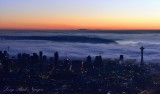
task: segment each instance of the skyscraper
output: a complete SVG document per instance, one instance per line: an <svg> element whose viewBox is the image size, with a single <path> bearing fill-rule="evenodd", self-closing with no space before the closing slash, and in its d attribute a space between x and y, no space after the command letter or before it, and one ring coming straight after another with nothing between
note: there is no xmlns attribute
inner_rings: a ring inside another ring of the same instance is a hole
<svg viewBox="0 0 160 94"><path fill-rule="evenodd" d="M90 54L87 58L87 63L91 63L91 57Z"/></svg>
<svg viewBox="0 0 160 94"><path fill-rule="evenodd" d="M143 46L140 48L141 52L141 65L145 64L144 63L143 56L144 47Z"/></svg>
<svg viewBox="0 0 160 94"><path fill-rule="evenodd" d="M58 66L59 58L58 52L55 52L54 54L54 58L55 68L59 67Z"/></svg>
<svg viewBox="0 0 160 94"><path fill-rule="evenodd" d="M39 59L41 63L43 60L43 52L41 50L39 53Z"/></svg>
<svg viewBox="0 0 160 94"><path fill-rule="evenodd" d="M120 55L119 63L123 63L124 59L124 56L122 55Z"/></svg>

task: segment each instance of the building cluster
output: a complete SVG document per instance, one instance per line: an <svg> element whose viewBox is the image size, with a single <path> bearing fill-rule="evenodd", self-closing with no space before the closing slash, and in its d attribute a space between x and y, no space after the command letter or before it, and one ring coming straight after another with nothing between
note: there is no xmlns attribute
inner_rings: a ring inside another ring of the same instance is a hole
<svg viewBox="0 0 160 94"><path fill-rule="evenodd" d="M70 60L68 59L60 60L58 52L55 52L53 57L46 57L41 50L38 55L37 53L33 53L32 55L24 53L22 54L18 54L17 57L11 57L7 51L1 52L0 50L0 94L9 94L11 93L20 94L24 93L29 94L139 94L137 93L144 94L158 94L160 91L160 65L151 63L152 64L144 64L143 57L143 52L141 58L141 64L136 63L132 60L124 60L124 56L120 55L119 59L114 60L110 59L103 60L102 56L97 56L94 58L90 56L90 55L86 57L86 60Z"/></svg>

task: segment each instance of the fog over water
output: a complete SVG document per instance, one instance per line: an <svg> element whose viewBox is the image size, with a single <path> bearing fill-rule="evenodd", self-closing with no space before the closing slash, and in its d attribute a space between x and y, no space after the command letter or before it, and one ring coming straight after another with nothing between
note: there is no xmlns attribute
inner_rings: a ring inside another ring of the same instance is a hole
<svg viewBox="0 0 160 94"><path fill-rule="evenodd" d="M144 57L145 61L150 62L156 62L160 61L160 32L158 31L89 31L85 30L69 31L5 31L1 30L0 33L0 50L7 50L8 46L9 48L9 52L11 55L15 55L18 53L28 53L30 54L34 52L38 53L39 51L43 51L45 55L53 56L55 51L58 51L60 55L61 58L67 57L69 58L74 57L74 59L81 58L86 58L89 54L93 57L97 55L102 55L103 58L118 58L120 54L123 54L125 59L135 59L140 60L140 46L144 46L145 50L144 51Z"/></svg>

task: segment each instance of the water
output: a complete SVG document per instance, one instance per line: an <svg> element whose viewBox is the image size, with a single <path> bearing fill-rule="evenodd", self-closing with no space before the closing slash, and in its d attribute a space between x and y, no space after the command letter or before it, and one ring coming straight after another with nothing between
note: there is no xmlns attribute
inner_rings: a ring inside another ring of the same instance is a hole
<svg viewBox="0 0 160 94"><path fill-rule="evenodd" d="M119 55L122 54L125 56L125 59L135 59L140 60L140 46L144 46L145 50L144 51L144 57L145 61L152 62L158 62L160 59L160 32L156 31L89 31L85 30L73 31L31 31L17 31L1 30L0 33L0 50L7 50L8 46L9 48L9 52L11 55L15 55L18 53L27 53L32 54L30 53L36 52L43 51L45 55L53 56L55 51L58 51L59 53L62 58L66 57L71 58L71 57L75 59L80 58L84 58L90 55L93 57L97 55L102 55L104 59L105 58L119 58Z"/></svg>

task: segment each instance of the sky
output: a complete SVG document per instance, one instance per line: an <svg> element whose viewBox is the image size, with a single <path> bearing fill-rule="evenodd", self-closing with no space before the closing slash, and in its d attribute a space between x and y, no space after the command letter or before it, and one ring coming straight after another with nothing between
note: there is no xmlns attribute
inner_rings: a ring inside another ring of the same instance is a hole
<svg viewBox="0 0 160 94"><path fill-rule="evenodd" d="M107 30L156 30L160 30L160 0L0 0L0 29L41 29L61 30L80 29L89 29L96 30L94 29Z"/></svg>

